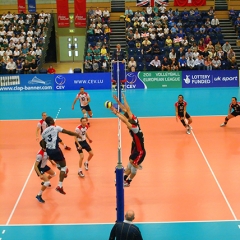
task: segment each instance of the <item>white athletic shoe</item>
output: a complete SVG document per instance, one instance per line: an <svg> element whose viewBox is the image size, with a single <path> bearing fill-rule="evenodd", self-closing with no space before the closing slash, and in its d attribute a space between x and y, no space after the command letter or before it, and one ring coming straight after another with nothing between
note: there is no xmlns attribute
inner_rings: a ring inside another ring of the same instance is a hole
<svg viewBox="0 0 240 240"><path fill-rule="evenodd" d="M189 134L191 133L191 130L189 129L187 129L186 133Z"/></svg>
<svg viewBox="0 0 240 240"><path fill-rule="evenodd" d="M82 171L79 171L78 174L80 177L85 177L85 176Z"/></svg>
<svg viewBox="0 0 240 240"><path fill-rule="evenodd" d="M223 123L219 126L221 127L225 127L226 125L227 124Z"/></svg>
<svg viewBox="0 0 240 240"><path fill-rule="evenodd" d="M130 184L126 181L124 181L124 187L130 187Z"/></svg>
<svg viewBox="0 0 240 240"><path fill-rule="evenodd" d="M89 163L85 162L84 163L85 170L89 171L88 170L88 164Z"/></svg>

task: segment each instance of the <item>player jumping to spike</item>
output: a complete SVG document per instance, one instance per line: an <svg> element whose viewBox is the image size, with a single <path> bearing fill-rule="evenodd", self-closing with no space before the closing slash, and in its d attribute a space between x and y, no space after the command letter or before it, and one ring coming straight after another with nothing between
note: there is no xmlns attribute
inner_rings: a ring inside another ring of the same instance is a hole
<svg viewBox="0 0 240 240"><path fill-rule="evenodd" d="M127 103L124 95L123 94L124 101L124 105L121 105L120 101L119 103L116 97L114 97L115 99L121 107L121 108L126 110L126 111L123 116L117 109L112 106L110 109L127 127L129 130L130 134L132 137L133 141L131 149L131 153L129 157L129 162L125 170L124 175L124 186L126 187L130 186L130 184L133 179L136 175L138 169L142 169L141 165L140 165L143 161L146 155L146 153L144 145L144 139L143 134L140 128L138 123L137 118L131 113L130 108ZM136 118L134 119L133 120L133 115Z"/></svg>
<svg viewBox="0 0 240 240"><path fill-rule="evenodd" d="M180 120L183 125L187 130L187 134L190 134L192 128L191 128L190 124L192 123L192 119L190 115L187 113L186 109L187 103L184 99L183 95L179 95L178 97L178 101L175 104L176 120L177 122L179 118ZM186 124L185 119L189 120L188 121Z"/></svg>

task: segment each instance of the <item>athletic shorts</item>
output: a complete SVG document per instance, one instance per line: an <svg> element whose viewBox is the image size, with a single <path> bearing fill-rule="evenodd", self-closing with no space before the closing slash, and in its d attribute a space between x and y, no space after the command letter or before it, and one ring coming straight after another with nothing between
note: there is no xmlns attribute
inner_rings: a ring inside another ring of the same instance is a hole
<svg viewBox="0 0 240 240"><path fill-rule="evenodd" d="M42 168L38 166L38 168L40 172L41 176L42 175L46 172L50 170L50 167L46 165L46 166ZM40 175L36 172L38 176Z"/></svg>
<svg viewBox="0 0 240 240"><path fill-rule="evenodd" d="M84 141L79 141L80 146L81 144L82 149L78 149L78 144L75 142L76 147L79 154L84 152L81 150L85 149L88 153L89 152L92 150L90 146L86 140Z"/></svg>
<svg viewBox="0 0 240 240"><path fill-rule="evenodd" d="M60 161L64 161L65 159L63 154L60 148L56 148L58 149L46 149L47 154L49 157L49 159L56 161L54 162Z"/></svg>
<svg viewBox="0 0 240 240"><path fill-rule="evenodd" d="M87 112L91 111L91 109L89 105L89 104L85 106L81 106L81 107L82 110L86 110Z"/></svg>
<svg viewBox="0 0 240 240"><path fill-rule="evenodd" d="M234 111L230 113L232 114L231 115L235 116L235 117L239 115L240 115L240 112Z"/></svg>
<svg viewBox="0 0 240 240"><path fill-rule="evenodd" d="M140 165L143 161L146 155L146 153L145 149L141 151L136 151L136 150L132 152L129 158L129 159L134 161L132 162L136 165Z"/></svg>
<svg viewBox="0 0 240 240"><path fill-rule="evenodd" d="M179 119L183 117L184 117L184 112L180 112L179 114L178 112L178 117ZM187 120L188 119L191 117L187 112L186 112L185 116Z"/></svg>

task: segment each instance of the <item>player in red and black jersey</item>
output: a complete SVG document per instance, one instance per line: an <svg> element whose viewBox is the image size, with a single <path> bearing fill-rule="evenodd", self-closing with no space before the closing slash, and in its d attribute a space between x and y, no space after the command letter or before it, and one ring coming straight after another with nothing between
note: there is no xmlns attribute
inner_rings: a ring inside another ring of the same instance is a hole
<svg viewBox="0 0 240 240"><path fill-rule="evenodd" d="M240 102L237 102L237 98L236 97L232 97L232 100L229 106L229 110L228 115L225 119L224 123L223 123L219 126L223 127L227 125L228 121L232 118L236 117L236 116L240 115Z"/></svg>
<svg viewBox="0 0 240 240"><path fill-rule="evenodd" d="M114 98L117 102L122 110L123 110L124 114L121 114L116 108L112 107L111 108L112 112L116 115L117 115L120 120L125 123L133 139L131 149L131 153L129 157L129 161L128 165L125 170L124 175L124 185L125 187L130 186L130 184L132 180L135 176L137 171L137 169L142 169L141 163L142 163L145 157L146 153L144 145L144 137L140 127L138 119L132 113L124 95L123 94L123 98L124 104L120 103L115 95Z"/></svg>
<svg viewBox="0 0 240 240"><path fill-rule="evenodd" d="M183 125L187 130L187 134L190 134L191 130L191 128L190 124L192 123L192 119L191 116L187 113L186 109L187 103L184 99L183 95L179 95L178 97L178 101L175 104L176 116L176 120L177 122L179 118L180 120ZM186 124L185 119L187 119L187 123Z"/></svg>

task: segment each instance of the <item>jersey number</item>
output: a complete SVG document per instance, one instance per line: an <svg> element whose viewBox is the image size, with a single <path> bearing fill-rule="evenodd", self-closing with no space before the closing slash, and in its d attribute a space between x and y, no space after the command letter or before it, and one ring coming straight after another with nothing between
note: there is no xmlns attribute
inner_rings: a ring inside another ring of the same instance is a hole
<svg viewBox="0 0 240 240"><path fill-rule="evenodd" d="M85 101L85 97L82 97L82 101Z"/></svg>
<svg viewBox="0 0 240 240"><path fill-rule="evenodd" d="M50 142L52 141L52 135L51 134L47 136L49 138L47 139L49 143Z"/></svg>

